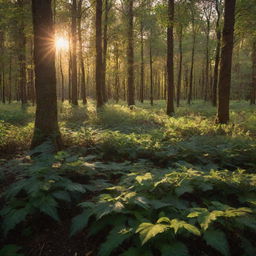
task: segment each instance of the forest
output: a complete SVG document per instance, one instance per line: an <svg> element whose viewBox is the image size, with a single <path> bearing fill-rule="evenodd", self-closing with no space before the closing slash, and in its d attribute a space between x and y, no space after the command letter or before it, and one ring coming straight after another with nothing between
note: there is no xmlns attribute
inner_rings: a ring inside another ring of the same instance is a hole
<svg viewBox="0 0 256 256"><path fill-rule="evenodd" d="M0 0L0 256L256 256L256 0Z"/></svg>

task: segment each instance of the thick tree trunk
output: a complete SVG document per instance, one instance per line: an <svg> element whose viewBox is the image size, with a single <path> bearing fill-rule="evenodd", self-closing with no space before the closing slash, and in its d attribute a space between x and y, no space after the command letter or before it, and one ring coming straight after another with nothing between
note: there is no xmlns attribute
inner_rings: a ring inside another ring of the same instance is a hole
<svg viewBox="0 0 256 256"><path fill-rule="evenodd" d="M82 35L81 21L82 19L82 1L84 0L79 0L78 5L78 32L79 50L79 58L81 77L81 95L83 103L83 104L87 104L86 91L85 73L85 69L83 57L83 52Z"/></svg>
<svg viewBox="0 0 256 256"><path fill-rule="evenodd" d="M71 59L72 67L72 104L74 105L78 105L78 91L77 72L77 0L72 0L72 21L71 25L72 43L72 61Z"/></svg>
<svg viewBox="0 0 256 256"><path fill-rule="evenodd" d="M256 104L256 40L254 40L252 50L252 77L251 94L251 98L250 103L252 104Z"/></svg>
<svg viewBox="0 0 256 256"><path fill-rule="evenodd" d="M34 134L31 147L33 148L47 141L51 141L57 150L61 148L62 144L57 117L57 106L56 83L55 58L54 33L51 4L51 0L32 0L33 27L34 29L34 53L35 75L36 99L37 104Z"/></svg>
<svg viewBox="0 0 256 256"><path fill-rule="evenodd" d="M140 100L142 104L144 101L144 46L143 29L143 22L141 19L140 24L140 42L141 46L140 53L140 84Z"/></svg>
<svg viewBox="0 0 256 256"><path fill-rule="evenodd" d="M127 53L127 64L128 68L127 73L128 71L127 86L127 94L128 106L135 105L135 97L134 78L134 48L133 29L133 25L134 27L133 20L134 15L133 10L133 0L127 0L127 7L128 11L127 13L128 25L127 30L128 28L127 34L128 38Z"/></svg>
<svg viewBox="0 0 256 256"><path fill-rule="evenodd" d="M174 12L174 0L168 0L168 18L167 39L167 73L168 77L167 96L167 115L171 116L172 115L174 114L174 66L173 57L174 45L173 40Z"/></svg>
<svg viewBox="0 0 256 256"><path fill-rule="evenodd" d="M179 69L178 74L177 91L177 107L181 106L180 105L180 97L181 85L182 73L183 57L182 43L183 37L183 27L184 26L180 25L179 38Z"/></svg>
<svg viewBox="0 0 256 256"><path fill-rule="evenodd" d="M217 18L216 28L217 42L215 60L214 72L213 87L213 91L212 102L213 106L217 106L217 89L218 85L219 69L220 56L221 38L220 21L220 16L221 16L219 8L219 0L216 0L216 9L218 17Z"/></svg>
<svg viewBox="0 0 256 256"><path fill-rule="evenodd" d="M222 40L221 57L220 70L219 87L218 94L219 98L218 105L218 111L217 115L216 122L221 124L225 124L229 122L229 101L230 97L231 77L232 59L234 39L235 12L236 0L225 0L224 26L223 31Z"/></svg>
<svg viewBox="0 0 256 256"><path fill-rule="evenodd" d="M104 104L102 94L102 47L102 0L96 0L96 26L95 24L96 30L96 92L97 104L97 108L101 108L103 105Z"/></svg>

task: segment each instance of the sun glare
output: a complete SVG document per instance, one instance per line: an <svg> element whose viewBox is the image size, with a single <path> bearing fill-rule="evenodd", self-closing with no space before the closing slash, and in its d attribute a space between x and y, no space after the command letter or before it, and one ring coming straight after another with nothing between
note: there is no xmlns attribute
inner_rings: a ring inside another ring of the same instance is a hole
<svg viewBox="0 0 256 256"><path fill-rule="evenodd" d="M56 49L59 50L65 50L69 48L69 43L67 39L63 37L57 37L55 43Z"/></svg>

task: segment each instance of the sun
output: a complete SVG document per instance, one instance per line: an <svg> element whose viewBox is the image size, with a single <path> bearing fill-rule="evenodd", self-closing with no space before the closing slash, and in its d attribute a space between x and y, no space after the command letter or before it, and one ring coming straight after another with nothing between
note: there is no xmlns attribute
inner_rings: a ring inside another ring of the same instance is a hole
<svg viewBox="0 0 256 256"><path fill-rule="evenodd" d="M57 37L55 41L55 45L57 50L67 50L69 47L69 43L67 39L63 37Z"/></svg>

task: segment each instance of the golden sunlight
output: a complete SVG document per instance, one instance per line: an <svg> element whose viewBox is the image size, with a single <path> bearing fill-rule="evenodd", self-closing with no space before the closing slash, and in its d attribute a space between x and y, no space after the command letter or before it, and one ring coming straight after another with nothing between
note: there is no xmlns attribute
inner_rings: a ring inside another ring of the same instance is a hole
<svg viewBox="0 0 256 256"><path fill-rule="evenodd" d="M57 50L67 50L69 47L69 43L67 39L63 37L57 37L55 41L55 45Z"/></svg>

